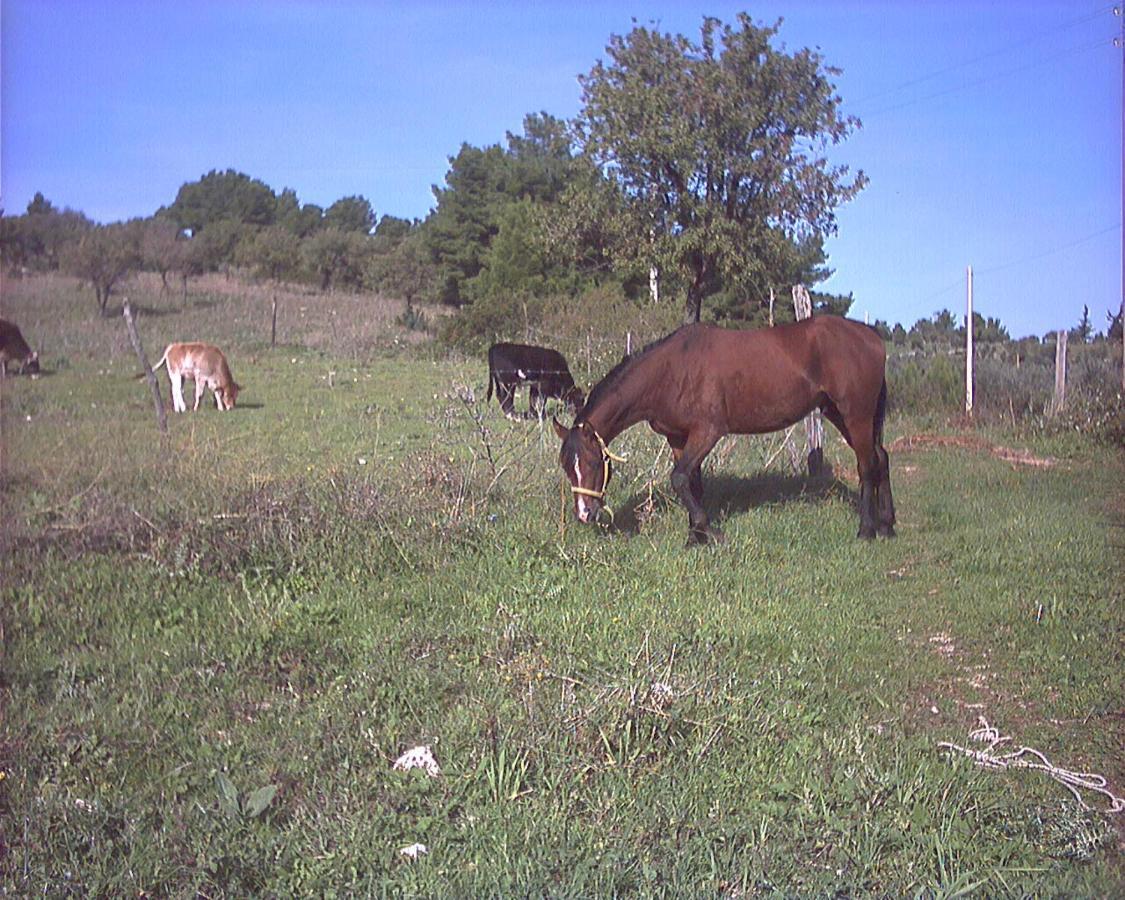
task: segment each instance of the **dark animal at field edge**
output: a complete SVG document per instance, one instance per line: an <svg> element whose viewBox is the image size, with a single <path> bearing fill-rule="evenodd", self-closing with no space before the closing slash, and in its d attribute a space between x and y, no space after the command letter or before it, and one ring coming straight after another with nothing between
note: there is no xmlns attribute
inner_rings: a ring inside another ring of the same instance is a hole
<svg viewBox="0 0 1125 900"><path fill-rule="evenodd" d="M895 515L883 429L886 405L885 350L882 339L871 327L839 317L821 316L791 324L751 331L737 331L699 324L686 326L622 361L591 390L571 429L553 421L562 443L559 459L574 496L576 516L583 522L593 522L601 510L612 469L608 445L623 431L642 420L667 439L673 454L672 487L689 512L690 541L722 540L722 533L710 523L703 506L701 464L719 439L728 434L762 434L783 429L820 408L855 452L859 479L859 537L894 536Z"/></svg>
<svg viewBox="0 0 1125 900"><path fill-rule="evenodd" d="M565 359L561 353L549 348L513 343L495 343L488 350L489 369L487 399L491 400L494 386L502 411L510 418L515 418L513 403L516 389L523 383L529 384L529 411L525 417L542 418L546 398L560 399L572 413L580 409L584 401L583 392L576 386Z"/></svg>
<svg viewBox="0 0 1125 900"><path fill-rule="evenodd" d="M6 377L8 373L8 363L18 363L20 374L36 374L40 372L38 353L32 350L25 340L19 328L13 323L0 318L0 377Z"/></svg>

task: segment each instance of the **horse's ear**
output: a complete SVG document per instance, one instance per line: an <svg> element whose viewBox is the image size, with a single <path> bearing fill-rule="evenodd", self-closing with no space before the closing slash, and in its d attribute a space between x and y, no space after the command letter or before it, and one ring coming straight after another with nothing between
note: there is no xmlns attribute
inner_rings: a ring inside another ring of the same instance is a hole
<svg viewBox="0 0 1125 900"><path fill-rule="evenodd" d="M552 416L552 422L557 435L559 436L560 440L565 440L570 431L558 421L557 417Z"/></svg>

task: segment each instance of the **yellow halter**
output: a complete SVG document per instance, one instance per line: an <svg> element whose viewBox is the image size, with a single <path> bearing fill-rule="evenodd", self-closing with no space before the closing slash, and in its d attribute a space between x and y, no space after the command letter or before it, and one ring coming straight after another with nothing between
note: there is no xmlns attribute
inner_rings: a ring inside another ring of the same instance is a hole
<svg viewBox="0 0 1125 900"><path fill-rule="evenodd" d="M609 450L605 441L588 422L583 422L579 427L586 426L593 435L602 452L603 472L603 483L600 491L575 485L570 486L572 493L596 498L604 502L607 491L610 474L610 460L623 463L627 460L614 454Z"/></svg>

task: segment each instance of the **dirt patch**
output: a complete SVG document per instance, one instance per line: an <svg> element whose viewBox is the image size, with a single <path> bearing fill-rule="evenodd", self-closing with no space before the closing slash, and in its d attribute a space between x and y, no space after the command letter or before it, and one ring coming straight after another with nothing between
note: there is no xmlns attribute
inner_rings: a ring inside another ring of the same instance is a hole
<svg viewBox="0 0 1125 900"><path fill-rule="evenodd" d="M894 440L886 450L901 452L936 446L945 447L953 447L987 453L1010 464L1043 468L1047 468L1057 465L1058 461L1049 457L1038 457L1025 450L1010 448L995 444L978 435L942 435L922 434L903 436Z"/></svg>

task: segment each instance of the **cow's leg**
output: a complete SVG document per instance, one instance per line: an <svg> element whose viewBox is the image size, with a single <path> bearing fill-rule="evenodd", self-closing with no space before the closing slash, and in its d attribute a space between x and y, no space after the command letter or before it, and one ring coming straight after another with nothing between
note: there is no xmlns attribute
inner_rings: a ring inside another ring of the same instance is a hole
<svg viewBox="0 0 1125 900"><path fill-rule="evenodd" d="M531 382L529 386L529 415L542 421L545 409L545 396L542 388L539 382Z"/></svg>
<svg viewBox="0 0 1125 900"><path fill-rule="evenodd" d="M514 414L513 403L514 393L515 389L513 384L502 381L497 384L497 397L502 410L506 417L511 418L515 418Z"/></svg>
<svg viewBox="0 0 1125 900"><path fill-rule="evenodd" d="M186 411L186 404L183 397L183 376L179 373L174 373L169 370L169 375L173 404L174 411L178 412L182 412Z"/></svg>
<svg viewBox="0 0 1125 900"><path fill-rule="evenodd" d="M215 404L217 410L224 411L226 408L221 398L221 389L216 386L212 386L212 393Z"/></svg>
<svg viewBox="0 0 1125 900"><path fill-rule="evenodd" d="M206 388L206 383L203 377L199 374L194 380L195 387L193 412L197 411Z"/></svg>
<svg viewBox="0 0 1125 900"><path fill-rule="evenodd" d="M689 543L706 543L709 539L720 543L724 538L722 532L709 524L709 520L702 503L702 483L700 466L722 434L713 429L701 429L689 435L673 468L671 479L673 489L689 512Z"/></svg>

